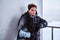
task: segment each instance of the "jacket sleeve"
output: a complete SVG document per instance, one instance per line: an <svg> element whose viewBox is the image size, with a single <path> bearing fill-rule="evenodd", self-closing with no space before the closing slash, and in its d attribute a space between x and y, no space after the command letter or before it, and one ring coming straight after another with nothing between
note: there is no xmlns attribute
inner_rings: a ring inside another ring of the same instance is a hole
<svg viewBox="0 0 60 40"><path fill-rule="evenodd" d="M46 26L48 25L47 21L41 18L40 19L39 23L40 21L40 29L41 29L42 28L48 27ZM40 40L40 30L39 30L37 33L37 40Z"/></svg>
<svg viewBox="0 0 60 40"><path fill-rule="evenodd" d="M17 39L19 39L20 40L25 38L23 35L23 38L20 34L24 32L27 33L24 31L27 31L26 27L25 29L26 18L25 20L25 15L22 15L19 20L18 23L18 32ZM23 30L22 32L20 31Z"/></svg>
<svg viewBox="0 0 60 40"><path fill-rule="evenodd" d="M18 25L18 30L22 30L21 29L23 30L25 27L26 20L24 15L22 15L19 20Z"/></svg>
<svg viewBox="0 0 60 40"><path fill-rule="evenodd" d="M47 21L41 18L40 21L40 28L48 27L46 26L48 25Z"/></svg>

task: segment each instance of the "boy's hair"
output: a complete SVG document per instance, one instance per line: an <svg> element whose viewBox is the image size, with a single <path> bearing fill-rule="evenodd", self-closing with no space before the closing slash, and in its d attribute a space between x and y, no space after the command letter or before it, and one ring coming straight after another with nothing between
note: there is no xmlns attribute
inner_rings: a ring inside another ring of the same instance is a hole
<svg viewBox="0 0 60 40"><path fill-rule="evenodd" d="M28 5L28 9L29 11L32 7L36 7L36 8L38 7L34 4L30 4Z"/></svg>

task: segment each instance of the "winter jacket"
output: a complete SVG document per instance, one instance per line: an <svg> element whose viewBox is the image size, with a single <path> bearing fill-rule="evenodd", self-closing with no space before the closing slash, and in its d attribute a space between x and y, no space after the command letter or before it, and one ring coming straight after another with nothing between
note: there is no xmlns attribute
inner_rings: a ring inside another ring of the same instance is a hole
<svg viewBox="0 0 60 40"><path fill-rule="evenodd" d="M48 26L46 25L48 24L46 20L43 19L37 15L37 11L35 16L31 16L28 11L26 13L22 14L22 15L19 20L18 25L19 29L18 27L18 33L17 40L40 40L40 29ZM19 35L19 31L21 30L25 30L23 31L30 32L31 33L31 37L29 38L20 38Z"/></svg>

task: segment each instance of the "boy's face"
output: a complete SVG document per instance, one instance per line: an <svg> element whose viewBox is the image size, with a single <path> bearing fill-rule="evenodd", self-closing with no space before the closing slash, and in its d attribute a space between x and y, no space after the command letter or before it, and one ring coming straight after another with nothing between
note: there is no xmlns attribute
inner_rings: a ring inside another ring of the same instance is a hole
<svg viewBox="0 0 60 40"><path fill-rule="evenodd" d="M36 7L32 7L29 11L28 9L29 14L33 15L33 17L36 13L37 9Z"/></svg>

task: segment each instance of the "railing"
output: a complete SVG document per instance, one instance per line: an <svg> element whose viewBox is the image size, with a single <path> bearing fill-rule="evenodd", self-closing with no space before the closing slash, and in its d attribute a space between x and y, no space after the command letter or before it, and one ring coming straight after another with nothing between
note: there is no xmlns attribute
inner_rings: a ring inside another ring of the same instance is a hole
<svg viewBox="0 0 60 40"><path fill-rule="evenodd" d="M54 40L54 39L53 36L54 38L53 33L54 35L53 29L56 28L60 29L60 27L52 26L47 26L49 27L53 30L51 31L52 37L51 36L52 39L50 40Z"/></svg>

